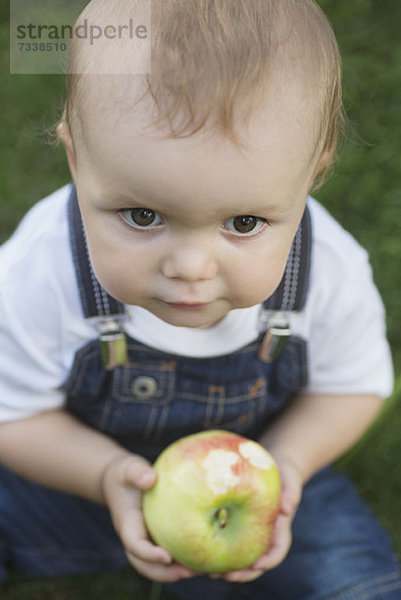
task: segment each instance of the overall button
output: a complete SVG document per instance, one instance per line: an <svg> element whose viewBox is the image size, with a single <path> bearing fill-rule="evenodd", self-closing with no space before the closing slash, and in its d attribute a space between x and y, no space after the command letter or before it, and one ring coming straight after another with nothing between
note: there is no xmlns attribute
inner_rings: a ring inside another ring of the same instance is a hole
<svg viewBox="0 0 401 600"><path fill-rule="evenodd" d="M139 376L134 379L131 386L131 390L134 395L139 399L144 400L152 398L156 393L158 389L157 381L153 378L148 376Z"/></svg>

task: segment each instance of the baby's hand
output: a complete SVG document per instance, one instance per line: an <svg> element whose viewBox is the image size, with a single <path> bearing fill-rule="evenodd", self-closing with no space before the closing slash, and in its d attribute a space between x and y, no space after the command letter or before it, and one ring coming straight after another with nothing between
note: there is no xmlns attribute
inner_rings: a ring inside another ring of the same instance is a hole
<svg viewBox="0 0 401 600"><path fill-rule="evenodd" d="M102 484L105 501L110 511L114 526L122 542L128 559L132 566L142 575L152 580L170 582L193 576L195 573L173 562L169 553L162 548L153 544L148 537L142 514L142 492L152 487L156 480L156 474L149 462L137 455L125 455L119 457L108 465L103 475Z"/></svg>
<svg viewBox="0 0 401 600"><path fill-rule="evenodd" d="M282 464L278 463L281 479L281 486L282 488L279 514L274 527L270 543L266 553L261 556L253 565L246 569L235 571L221 575L211 575L212 578L221 578L231 582L245 582L254 580L261 576L264 572L272 569L279 565L285 558L290 548L292 541L291 525L301 498L302 490L302 486L301 475L295 466L287 462L283 462Z"/></svg>

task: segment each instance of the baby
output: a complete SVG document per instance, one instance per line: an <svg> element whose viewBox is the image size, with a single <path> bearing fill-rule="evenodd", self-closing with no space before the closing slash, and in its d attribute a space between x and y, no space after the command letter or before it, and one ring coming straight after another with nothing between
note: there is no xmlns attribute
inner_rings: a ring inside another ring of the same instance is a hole
<svg viewBox="0 0 401 600"><path fill-rule="evenodd" d="M294 600L401 599L401 577L389 540L348 479L328 467L368 428L392 389L391 361L385 332L383 308L372 278L366 253L308 193L321 182L332 163L343 120L340 58L332 28L313 0L153 0L152 5L152 74L123 75L132 58L129 42L88 44L71 41L66 109L57 129L67 152L73 182L37 204L0 251L0 461L0 578L5 579L8 567L42 576L123 568L129 563L143 576L165 583L167 591L183 598ZM251 568L215 576L199 575L173 562L169 554L149 540L141 513L141 493L156 482L151 463L165 445L186 434L210 428L229 429L258 440L275 456L282 477L282 500L272 544ZM137 17L141 2L91 0L79 18L90 21Z"/></svg>

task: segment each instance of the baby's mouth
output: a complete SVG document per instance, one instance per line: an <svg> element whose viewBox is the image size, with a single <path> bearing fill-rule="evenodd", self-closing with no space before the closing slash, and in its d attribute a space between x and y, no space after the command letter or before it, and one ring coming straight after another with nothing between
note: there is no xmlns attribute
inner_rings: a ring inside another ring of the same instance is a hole
<svg viewBox="0 0 401 600"><path fill-rule="evenodd" d="M166 304L170 307L175 309L184 310L200 310L204 308L210 304L210 302L199 302L195 303L179 302L163 302Z"/></svg>

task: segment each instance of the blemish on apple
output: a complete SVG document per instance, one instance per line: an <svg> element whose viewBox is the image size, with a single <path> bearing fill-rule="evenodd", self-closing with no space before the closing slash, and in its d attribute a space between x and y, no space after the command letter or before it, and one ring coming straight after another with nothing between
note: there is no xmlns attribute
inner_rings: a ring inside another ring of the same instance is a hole
<svg viewBox="0 0 401 600"><path fill-rule="evenodd" d="M232 467L240 461L240 456L236 453L229 450L219 449L214 449L209 451L202 463L203 468L206 470L206 474L208 485L216 495L223 494L240 482L240 477L233 472Z"/></svg>
<svg viewBox="0 0 401 600"><path fill-rule="evenodd" d="M239 452L241 456L250 462L250 464L258 468L265 469L269 469L276 465L275 464L272 458L256 443L250 440L243 442L239 444Z"/></svg>

